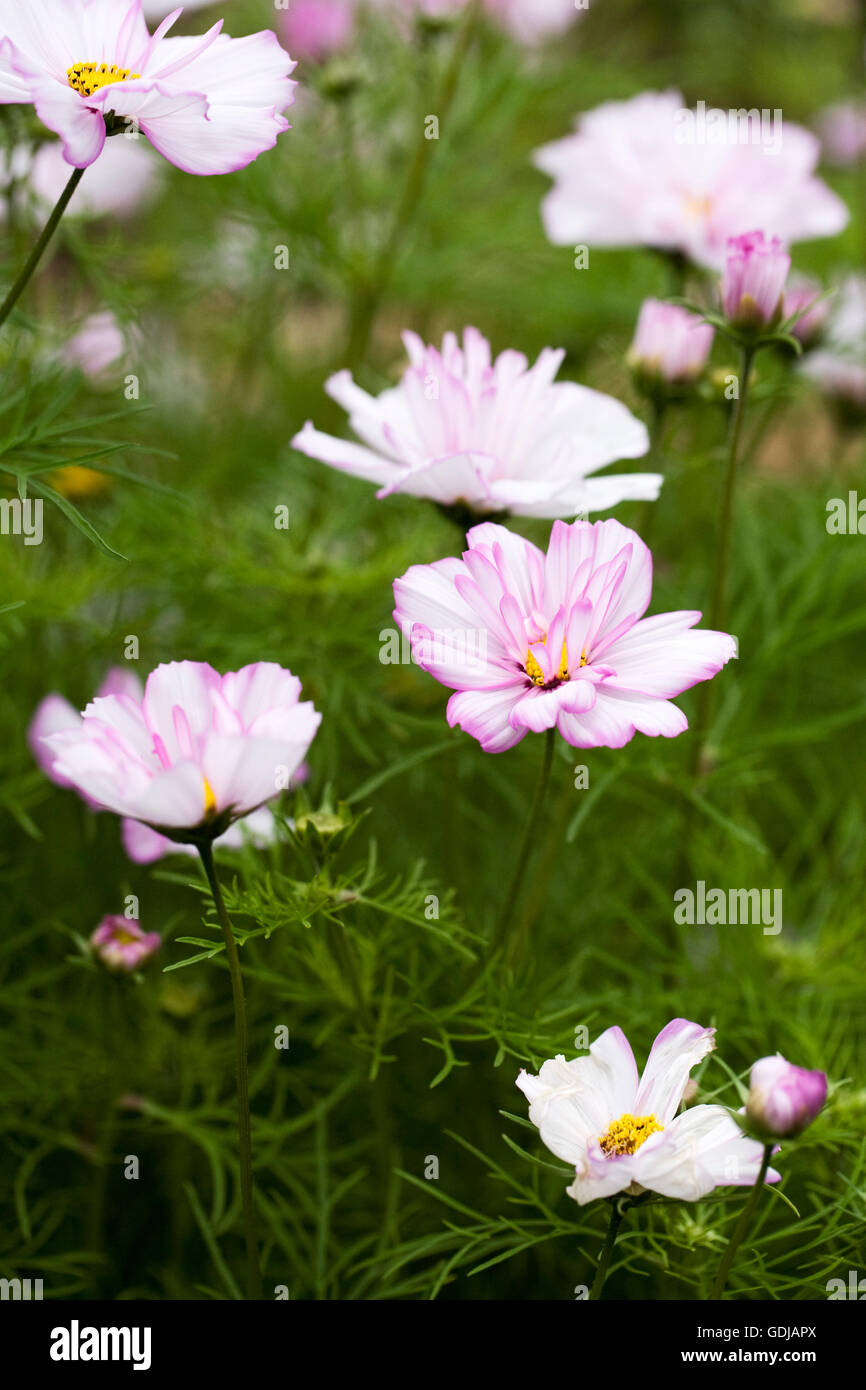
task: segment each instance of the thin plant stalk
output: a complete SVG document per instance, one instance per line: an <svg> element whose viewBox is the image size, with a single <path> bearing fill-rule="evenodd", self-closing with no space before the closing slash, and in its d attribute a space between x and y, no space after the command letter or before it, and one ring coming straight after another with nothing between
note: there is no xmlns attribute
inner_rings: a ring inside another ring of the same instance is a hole
<svg viewBox="0 0 866 1390"><path fill-rule="evenodd" d="M26 288L41 260L85 171L76 167L69 179L20 273L14 282L0 308L0 328L4 324Z"/></svg>
<svg viewBox="0 0 866 1390"><path fill-rule="evenodd" d="M612 1202L609 1226L589 1296L590 1300L596 1301L600 1299L608 1273L616 1242L625 1213L621 1199L614 1198Z"/></svg>
<svg viewBox="0 0 866 1390"><path fill-rule="evenodd" d="M496 946L505 947L507 963L514 963L521 953L524 943L521 934L512 934L511 928L526 872L539 831L552 767L556 732L554 727L545 733L542 763L531 807L527 818L520 850L512 879L504 901L494 940Z"/></svg>
<svg viewBox="0 0 866 1390"><path fill-rule="evenodd" d="M249 1097L247 1018L242 975L236 942L215 869L211 840L203 840L197 845L222 930L231 980L234 1009L236 1049L236 1076L241 1188L248 1272L248 1299L262 1300L262 1284L259 1266L252 1169L251 1127Z"/></svg>
<svg viewBox="0 0 866 1390"><path fill-rule="evenodd" d="M741 1214L722 1259L709 1297L713 1300L721 1299L737 1251L751 1224L759 1202L761 1192L763 1188L772 1153L773 1145L766 1144L759 1173L748 1200Z"/></svg>

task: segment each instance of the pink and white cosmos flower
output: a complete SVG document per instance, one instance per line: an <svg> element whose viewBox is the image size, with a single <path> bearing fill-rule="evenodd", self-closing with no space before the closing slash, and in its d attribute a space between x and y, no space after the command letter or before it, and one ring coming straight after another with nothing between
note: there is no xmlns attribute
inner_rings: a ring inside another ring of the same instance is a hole
<svg viewBox="0 0 866 1390"><path fill-rule="evenodd" d="M625 101L607 102L580 117L576 132L537 150L534 163L556 181L542 204L547 237L556 245L587 244L602 247L648 246L684 254L699 265L721 269L729 239L760 225L787 245L801 240L832 235L843 229L848 219L847 207L814 173L820 153L819 140L804 128L785 122L779 133L778 148L766 152L759 143L690 143L683 140L683 97L676 91L643 93Z"/></svg>
<svg viewBox="0 0 866 1390"><path fill-rule="evenodd" d="M144 823L175 841L190 842L219 837L233 823L279 795L301 763L322 719L309 702L300 702L301 683L290 672L273 663L257 663L222 676L207 664L186 661L160 665L148 677L142 698L124 694L97 698L86 707L77 725L50 735L44 740L54 758L52 775L72 786L96 806Z"/></svg>
<svg viewBox="0 0 866 1390"><path fill-rule="evenodd" d="M222 19L202 37L165 37L183 10L177 7L151 36L142 13L141 0L0 0L0 103L32 104L43 123L60 136L66 163L82 169L90 165L103 153L109 115L136 126L168 161L187 172L200 175L222 174L243 168L265 150L273 147L279 134L290 127L281 112L293 101L292 62L270 29L238 40L221 34Z"/></svg>
<svg viewBox="0 0 866 1390"><path fill-rule="evenodd" d="M718 1104L699 1104L677 1115L693 1067L715 1048L714 1030L677 1017L656 1036L644 1072L640 1076L631 1047L620 1027L610 1027L590 1046L589 1055L568 1061L561 1055L544 1062L537 1077L522 1070L516 1083L530 1102L529 1117L548 1149L575 1169L575 1180L566 1192L581 1205L622 1192L636 1195L645 1190L685 1201L698 1201L718 1186L754 1185L762 1163L763 1145L746 1136L730 1111ZM766 1182L778 1182L780 1174L769 1168Z"/></svg>
<svg viewBox="0 0 866 1390"><path fill-rule="evenodd" d="M162 943L159 933L145 933L137 922L119 915L105 916L90 937L90 943L94 952L108 969L115 972L129 973L135 970L159 949Z"/></svg>
<svg viewBox="0 0 866 1390"><path fill-rule="evenodd" d="M731 324L749 328L770 328L781 319L784 290L791 262L778 237L768 237L761 229L729 238L720 291L723 311Z"/></svg>
<svg viewBox="0 0 866 1390"><path fill-rule="evenodd" d="M733 637L713 630L693 630L701 612L680 611L643 618L651 596L652 566L650 551L637 535L614 520L554 524L547 553L498 524L485 523L470 529L463 557L412 567L395 584L395 619L410 638L416 663L456 692L448 702L447 719L478 740L485 752L500 753L516 745L526 734L556 728L570 745L622 747L638 732L672 738L687 730L687 718L669 698L716 674L737 651Z"/></svg>
<svg viewBox="0 0 866 1390"><path fill-rule="evenodd" d="M309 422L291 442L301 452L377 485L380 499L400 491L447 506L459 503L478 513L504 513L550 518L606 509L626 499L656 499L663 479L657 472L590 477L615 460L643 456L650 446L646 429L619 400L576 383L554 381L565 351L545 348L532 368L523 354L509 349L492 361L490 345L477 329L466 328L461 349L455 333L446 333L440 352L409 331L402 335L410 361L399 385L374 398L357 386L348 370L329 378L325 389L349 414L349 423L363 446L321 433Z"/></svg>
<svg viewBox="0 0 866 1390"><path fill-rule="evenodd" d="M695 380L703 371L713 343L714 328L681 306L650 298L642 304L628 358L629 365L643 377L660 379L670 385L681 385Z"/></svg>
<svg viewBox="0 0 866 1390"><path fill-rule="evenodd" d="M750 1088L746 1104L746 1113L758 1131L772 1138L792 1137L801 1133L816 1117L825 1104L828 1090L827 1075L822 1071L805 1069L790 1063L780 1054L762 1058L753 1065L750 1075Z"/></svg>

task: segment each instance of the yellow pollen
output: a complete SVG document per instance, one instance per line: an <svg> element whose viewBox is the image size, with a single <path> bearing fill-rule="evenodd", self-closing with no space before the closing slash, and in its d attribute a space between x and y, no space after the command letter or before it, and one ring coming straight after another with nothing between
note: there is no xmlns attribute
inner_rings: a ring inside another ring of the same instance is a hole
<svg viewBox="0 0 866 1390"><path fill-rule="evenodd" d="M535 685L542 687L546 684L545 676L538 662L530 650L528 651L525 663L525 671ZM563 640L561 659L559 668L554 679L560 682L567 681L569 677L568 672L568 660L565 640ZM582 652L579 666L584 667L587 663L586 653ZM546 644L546 636L540 640Z"/></svg>
<svg viewBox="0 0 866 1390"><path fill-rule="evenodd" d="M137 937L131 933L122 929L115 930L114 940L117 944L124 945L134 944L138 941Z"/></svg>
<svg viewBox="0 0 866 1390"><path fill-rule="evenodd" d="M88 97L108 85L126 80L140 78L139 74L113 64L86 62L78 62L67 70L68 85L84 97Z"/></svg>
<svg viewBox="0 0 866 1390"><path fill-rule="evenodd" d="M599 1137L601 1147L607 1156L628 1155L632 1154L654 1133L663 1131L664 1127L657 1122L654 1114L638 1117L626 1112L617 1120L611 1123L604 1135Z"/></svg>
<svg viewBox="0 0 866 1390"><path fill-rule="evenodd" d="M205 816L210 817L214 815L216 811L216 799L214 793L208 780L204 777L205 807Z"/></svg>
<svg viewBox="0 0 866 1390"><path fill-rule="evenodd" d="M693 196L687 196L683 199L687 215L691 218L695 220L705 219L709 217L712 207L712 199L708 196L701 198Z"/></svg>

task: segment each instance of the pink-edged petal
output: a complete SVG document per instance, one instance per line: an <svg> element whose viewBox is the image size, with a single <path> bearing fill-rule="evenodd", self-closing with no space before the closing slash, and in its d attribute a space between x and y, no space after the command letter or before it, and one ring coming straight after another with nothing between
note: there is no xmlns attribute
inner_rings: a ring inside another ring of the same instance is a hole
<svg viewBox="0 0 866 1390"><path fill-rule="evenodd" d="M325 434L315 429L308 421L302 430L291 441L292 447L310 457L367 481L380 485L399 482L403 472L390 459L383 457L360 445Z"/></svg>
<svg viewBox="0 0 866 1390"><path fill-rule="evenodd" d="M699 1200L718 1186L751 1186L756 1181L763 1155L763 1145L745 1136L731 1113L719 1105L699 1105L678 1115L664 1131L664 1142L650 1147L650 1140L634 1155L636 1180L649 1189L669 1197L687 1201ZM780 1173L770 1168L765 1181L771 1184L780 1180Z"/></svg>
<svg viewBox="0 0 866 1390"><path fill-rule="evenodd" d="M635 1104L637 1114L654 1114L658 1122L665 1125L672 1119L681 1102L691 1070L715 1048L715 1028L702 1026L681 1018L675 1018L656 1036L641 1079Z"/></svg>
<svg viewBox="0 0 866 1390"><path fill-rule="evenodd" d="M526 729L513 729L509 717L515 702L515 692L520 687L511 687L501 690L468 690L457 693L450 698L447 708L447 719L451 727L459 726L467 733L478 740L485 752L501 753L515 746L525 735Z"/></svg>
<svg viewBox="0 0 866 1390"><path fill-rule="evenodd" d="M697 612L673 612L646 618L634 624L626 634L605 648L604 658L616 672L609 682L611 688L664 698L669 698L714 675L736 654L736 641L731 635L706 629L693 630L701 615Z"/></svg>

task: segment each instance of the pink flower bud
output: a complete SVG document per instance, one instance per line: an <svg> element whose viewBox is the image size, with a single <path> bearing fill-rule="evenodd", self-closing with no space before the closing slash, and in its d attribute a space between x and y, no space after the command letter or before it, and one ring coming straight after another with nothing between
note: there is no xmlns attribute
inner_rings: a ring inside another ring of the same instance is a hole
<svg viewBox="0 0 866 1390"><path fill-rule="evenodd" d="M355 0L293 0L283 19L283 33L288 50L302 59L314 62L321 62L348 46L355 23Z"/></svg>
<svg viewBox="0 0 866 1390"><path fill-rule="evenodd" d="M779 1054L760 1059L753 1065L750 1076L750 1089L746 1106L746 1113L755 1126L768 1136L777 1138L792 1137L802 1132L815 1118L825 1103L827 1092L827 1079L825 1073L801 1068L791 1064Z"/></svg>
<svg viewBox="0 0 866 1390"><path fill-rule="evenodd" d="M731 323L739 327L762 328L772 327L781 316L782 296L791 262L778 237L767 238L762 231L756 231L729 238L726 262L721 281L721 294L724 313Z"/></svg>
<svg viewBox="0 0 866 1390"><path fill-rule="evenodd" d="M133 972L161 947L162 942L159 933L144 933L137 922L120 915L112 915L104 918L91 936L90 943L95 953L109 970L117 972Z"/></svg>
<svg viewBox="0 0 866 1390"><path fill-rule="evenodd" d="M672 385L692 381L702 373L712 345L715 330L684 308L654 299L646 299L641 307L634 338L628 356L630 367L645 376L658 378Z"/></svg>
<svg viewBox="0 0 866 1390"><path fill-rule="evenodd" d="M800 315L789 330L805 347L811 344L820 336L828 317L829 309L827 301L821 298L821 287L814 282L801 281L788 287L784 293L782 315L785 320L795 313Z"/></svg>

